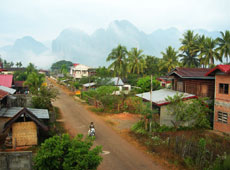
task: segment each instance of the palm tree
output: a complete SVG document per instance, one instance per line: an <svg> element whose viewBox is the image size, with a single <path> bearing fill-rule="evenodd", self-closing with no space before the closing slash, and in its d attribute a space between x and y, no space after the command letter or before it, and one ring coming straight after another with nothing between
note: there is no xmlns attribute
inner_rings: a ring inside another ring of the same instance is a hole
<svg viewBox="0 0 230 170"><path fill-rule="evenodd" d="M132 48L131 51L128 52L128 72L131 73L135 73L139 74L144 72L144 68L146 68L146 62L144 57L146 57L142 54L143 50L139 50L136 48Z"/></svg>
<svg viewBox="0 0 230 170"><path fill-rule="evenodd" d="M34 64L30 63L29 64L26 69L27 75L28 75L33 72L36 72L36 68Z"/></svg>
<svg viewBox="0 0 230 170"><path fill-rule="evenodd" d="M198 34L195 34L194 36L194 32L190 30L189 30L183 34L184 38L180 40L182 44L182 46L178 49L183 52L182 53L180 56L183 58L181 60L183 65L189 67L198 67L199 63L199 61L197 57L196 45L198 38Z"/></svg>
<svg viewBox="0 0 230 170"><path fill-rule="evenodd" d="M224 34L224 32L220 32L221 34L221 39L220 37L218 38L217 39L219 48L218 46L217 50L221 53L220 54L221 57L225 57L226 59L227 64L228 62L228 58L230 58L230 31L228 30L226 30Z"/></svg>
<svg viewBox="0 0 230 170"><path fill-rule="evenodd" d="M37 94L38 90L41 86L45 79L45 76L43 74L39 74L35 72L33 72L29 74L26 81L25 80L24 85L28 86L30 91L31 91L32 94Z"/></svg>
<svg viewBox="0 0 230 170"><path fill-rule="evenodd" d="M170 46L167 48L166 49L166 53L162 52L160 53L163 55L162 62L160 62L160 70L164 69L162 68L167 68L169 73L171 70L179 65L177 51L175 51L175 49Z"/></svg>
<svg viewBox="0 0 230 170"><path fill-rule="evenodd" d="M204 56L205 56L204 61L204 63L210 66L214 65L214 61L217 60L221 61L222 63L222 60L219 54L217 49L216 48L217 44L217 40L215 38L215 40L209 37L208 37L205 39L204 48L201 55Z"/></svg>
<svg viewBox="0 0 230 170"><path fill-rule="evenodd" d="M198 56L200 64L201 65L204 67L206 67L205 58L203 51L204 51L206 38L203 34L202 36L198 36L198 38L196 42L194 51L198 53Z"/></svg>
<svg viewBox="0 0 230 170"><path fill-rule="evenodd" d="M120 43L117 47L117 48L112 49L111 53L108 56L106 60L107 62L111 61L113 62L109 65L108 69L112 69L115 77L116 75L118 78L117 84L119 82L119 78L125 76L126 76L127 72L127 65L126 60L127 50L125 46L121 46Z"/></svg>

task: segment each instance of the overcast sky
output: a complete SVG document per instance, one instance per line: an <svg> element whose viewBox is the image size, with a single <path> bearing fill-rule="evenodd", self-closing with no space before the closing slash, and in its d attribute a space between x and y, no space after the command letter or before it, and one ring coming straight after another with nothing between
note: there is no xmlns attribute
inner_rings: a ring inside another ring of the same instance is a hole
<svg viewBox="0 0 230 170"><path fill-rule="evenodd" d="M57 37L62 30L69 27L78 28L88 33L91 33L101 27L106 28L111 21L115 20L120 20L124 19L128 20L138 27L141 30L148 33L160 28L164 28L175 27L181 30L188 29L201 28L209 30L223 30L230 29L230 0L0 0L0 45L6 44L13 41L17 38L27 35L31 35L36 39L42 41L51 40Z"/></svg>

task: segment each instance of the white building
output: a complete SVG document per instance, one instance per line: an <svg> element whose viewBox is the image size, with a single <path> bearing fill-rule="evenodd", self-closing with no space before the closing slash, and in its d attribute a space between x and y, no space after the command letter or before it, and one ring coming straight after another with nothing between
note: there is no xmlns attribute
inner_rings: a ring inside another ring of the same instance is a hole
<svg viewBox="0 0 230 170"><path fill-rule="evenodd" d="M73 65L70 69L70 76L71 74L74 78L78 78L87 77L95 73L95 69L92 68L88 66L81 64L73 64Z"/></svg>

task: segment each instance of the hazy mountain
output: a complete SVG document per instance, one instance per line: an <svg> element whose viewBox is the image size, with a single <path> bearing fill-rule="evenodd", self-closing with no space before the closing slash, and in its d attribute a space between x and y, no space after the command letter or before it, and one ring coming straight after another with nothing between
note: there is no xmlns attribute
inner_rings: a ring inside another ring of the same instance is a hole
<svg viewBox="0 0 230 170"><path fill-rule="evenodd" d="M10 60L22 60L22 61L27 58L27 57L33 55L31 56L36 56L41 54L48 50L48 48L44 46L41 42L37 41L30 36L26 36L22 38L16 40L13 45L3 46L5 47L0 48L0 51Z"/></svg>
<svg viewBox="0 0 230 170"><path fill-rule="evenodd" d="M92 66L105 65L106 63L106 58L112 49L116 47L118 44L125 45L129 49L133 47L136 47L143 50L145 54L161 57L161 52L170 45L175 48L178 49L180 45L179 39L182 38L182 32L175 28L163 29L154 30L151 34L147 34L140 30L135 26L125 19L121 21L115 21L109 24L108 29L99 29L95 31L92 35L89 35L80 30L66 29L60 33L60 35L53 41L52 46L52 52L57 55L64 59L73 60L71 61L87 64ZM203 34L215 38L219 36L219 32L209 32L205 30L200 29L195 31L196 33Z"/></svg>
<svg viewBox="0 0 230 170"><path fill-rule="evenodd" d="M114 21L108 25L107 29L98 29L93 34L89 35L82 31L77 29L66 29L62 31L56 39L51 42L49 41L45 41L46 46L42 43L29 36L24 37L20 39L17 39L13 45L7 46L0 48L0 54L7 57L7 60L12 61L21 61L26 63L39 61L36 65L41 64L42 67L45 63L47 65L56 60L68 60L92 66L107 65L106 59L111 50L119 44L126 46L129 51L132 46L144 50L144 54L151 55L158 57L162 57L160 53L166 49L170 45L176 49L178 49L180 45L180 39L184 33L175 28L162 29L154 30L151 34L147 34L140 30L133 24L126 20L119 21ZM198 29L193 32L216 38L219 36L219 31L208 32L207 30L202 29ZM42 58L44 59L43 63L40 62ZM48 47L52 47L50 51Z"/></svg>

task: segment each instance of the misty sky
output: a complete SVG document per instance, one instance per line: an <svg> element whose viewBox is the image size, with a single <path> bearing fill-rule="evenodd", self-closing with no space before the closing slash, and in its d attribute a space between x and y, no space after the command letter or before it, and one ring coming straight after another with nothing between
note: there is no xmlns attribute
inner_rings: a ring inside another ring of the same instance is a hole
<svg viewBox="0 0 230 170"><path fill-rule="evenodd" d="M116 20L120 20L125 19L131 22L144 32L149 33L159 28L164 28L175 27L181 30L187 29L202 28L209 30L223 30L230 29L230 0L0 0L0 46L5 45L10 42L12 42L16 39L26 35L31 35L36 39L42 41L51 40L57 37L62 30L69 27L78 28L88 33L91 33L101 27L106 28L111 21Z"/></svg>

